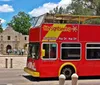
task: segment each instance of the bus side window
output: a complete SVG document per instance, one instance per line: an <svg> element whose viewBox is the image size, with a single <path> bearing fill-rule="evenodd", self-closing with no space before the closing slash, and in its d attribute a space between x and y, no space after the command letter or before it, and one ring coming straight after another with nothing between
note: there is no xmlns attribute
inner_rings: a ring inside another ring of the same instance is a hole
<svg viewBox="0 0 100 85"><path fill-rule="evenodd" d="M56 58L56 44L51 44L50 49L50 58Z"/></svg>
<svg viewBox="0 0 100 85"><path fill-rule="evenodd" d="M62 43L61 48L61 59L64 60L69 60L73 59L77 60L80 59L81 51L80 53L81 47L80 43Z"/></svg>
<svg viewBox="0 0 100 85"><path fill-rule="evenodd" d="M87 59L100 59L100 44L96 43L88 43L87 46L86 50L87 48Z"/></svg>

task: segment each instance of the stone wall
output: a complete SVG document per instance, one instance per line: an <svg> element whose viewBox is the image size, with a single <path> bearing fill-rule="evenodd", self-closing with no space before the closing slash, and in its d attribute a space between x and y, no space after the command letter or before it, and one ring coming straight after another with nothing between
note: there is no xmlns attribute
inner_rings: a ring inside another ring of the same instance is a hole
<svg viewBox="0 0 100 85"><path fill-rule="evenodd" d="M11 58L12 60L12 69L24 69L25 66L26 68L27 58L26 56L21 56L23 57L19 56L13 56L9 57L8 55L8 57L6 56L4 57L0 57L0 68L5 68L6 66L6 58L7 60L7 68L11 68Z"/></svg>
<svg viewBox="0 0 100 85"><path fill-rule="evenodd" d="M8 27L1 33L0 34L0 53L3 54L7 54L7 50L10 49L13 51L14 49L18 50L25 49L27 52L28 46L27 47L29 36L27 35L21 35L23 34L15 31L14 31L12 27ZM25 46L26 46L26 47L25 48Z"/></svg>

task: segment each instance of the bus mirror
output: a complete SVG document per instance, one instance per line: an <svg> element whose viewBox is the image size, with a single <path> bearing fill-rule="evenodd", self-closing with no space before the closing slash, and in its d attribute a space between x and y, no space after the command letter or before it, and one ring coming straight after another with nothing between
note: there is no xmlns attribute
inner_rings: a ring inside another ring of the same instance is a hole
<svg viewBox="0 0 100 85"><path fill-rule="evenodd" d="M42 57L45 56L45 49L42 49Z"/></svg>

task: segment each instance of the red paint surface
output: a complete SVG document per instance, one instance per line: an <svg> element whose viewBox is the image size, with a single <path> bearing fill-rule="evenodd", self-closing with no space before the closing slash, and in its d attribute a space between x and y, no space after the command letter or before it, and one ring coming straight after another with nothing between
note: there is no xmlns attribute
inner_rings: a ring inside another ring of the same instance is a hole
<svg viewBox="0 0 100 85"><path fill-rule="evenodd" d="M62 64L67 63L65 62L69 62L73 64L74 64L77 70L77 74L80 76L91 76L96 75L100 76L100 60L86 60L86 43L91 42L100 42L100 26L88 25L67 25L65 26L71 27L76 26L78 28L77 32L62 32L58 38L56 41L56 42L58 45L57 54L58 52L57 57L57 59L55 60L42 60L41 57L37 60L31 59L29 58L27 63L31 62L35 62L35 65L38 72L40 72L40 77L57 77L59 72L59 70ZM61 48L60 47L62 42L76 42L81 43L81 59L79 60L74 60L68 61L70 60L62 61L60 58L61 52L60 54L61 50ZM54 24L43 24L41 28L30 29L30 36L29 41L32 42L39 41L41 44L41 42L48 31L44 31L43 28L44 25L51 26ZM60 37L64 38L63 37L67 38L67 40L59 40L59 37ZM77 39L75 40L68 40L68 38L71 38L74 37Z"/></svg>

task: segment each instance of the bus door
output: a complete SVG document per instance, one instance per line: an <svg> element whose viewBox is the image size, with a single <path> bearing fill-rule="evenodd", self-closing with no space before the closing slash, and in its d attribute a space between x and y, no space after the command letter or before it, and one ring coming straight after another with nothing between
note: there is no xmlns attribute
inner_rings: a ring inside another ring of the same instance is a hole
<svg viewBox="0 0 100 85"><path fill-rule="evenodd" d="M30 44L29 42L29 46L28 50L29 48L28 52L29 50L28 55L27 64L28 68L32 69L33 70L37 69L36 68L35 63L34 61L39 59L40 49L39 51L40 47L40 43L36 42L31 42Z"/></svg>

